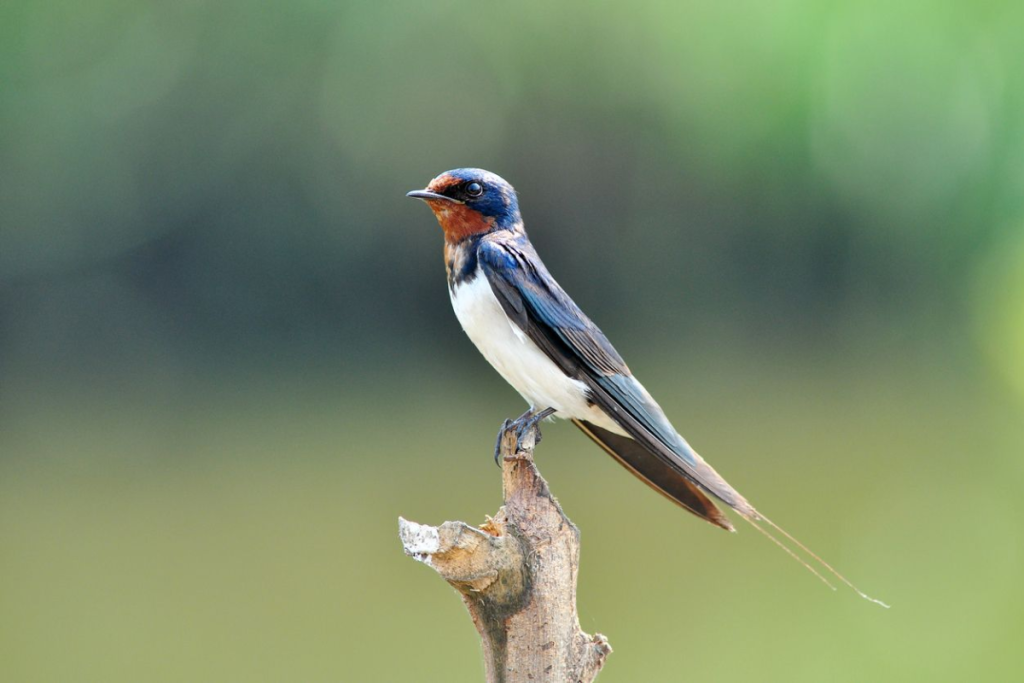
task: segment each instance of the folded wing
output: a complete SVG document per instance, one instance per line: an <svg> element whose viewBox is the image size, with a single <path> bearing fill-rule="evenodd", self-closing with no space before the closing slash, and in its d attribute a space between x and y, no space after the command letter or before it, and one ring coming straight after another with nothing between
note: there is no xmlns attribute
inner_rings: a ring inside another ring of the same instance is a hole
<svg viewBox="0 0 1024 683"><path fill-rule="evenodd" d="M745 516L757 516L752 506L703 460L675 430L653 398L632 375L621 357L603 334L549 275L530 244L524 239L482 240L478 253L478 259L493 291L507 316L567 374L585 383L588 388L590 400L604 411L629 437L624 437L581 420L573 420L583 431L641 479L686 509L714 524L731 530L731 524L705 495L709 493Z"/></svg>

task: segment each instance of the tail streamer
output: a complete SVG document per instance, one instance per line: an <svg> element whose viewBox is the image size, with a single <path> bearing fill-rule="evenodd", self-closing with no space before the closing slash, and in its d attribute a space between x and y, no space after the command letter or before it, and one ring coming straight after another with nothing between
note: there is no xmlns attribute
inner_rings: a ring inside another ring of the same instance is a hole
<svg viewBox="0 0 1024 683"><path fill-rule="evenodd" d="M757 522L762 521L781 534L829 572L833 576L846 585L862 598L889 610L891 606L866 594L820 557L785 530L755 509L753 514L742 514L745 520L807 569L819 579L833 590L837 588L807 561L769 532L760 526Z"/></svg>

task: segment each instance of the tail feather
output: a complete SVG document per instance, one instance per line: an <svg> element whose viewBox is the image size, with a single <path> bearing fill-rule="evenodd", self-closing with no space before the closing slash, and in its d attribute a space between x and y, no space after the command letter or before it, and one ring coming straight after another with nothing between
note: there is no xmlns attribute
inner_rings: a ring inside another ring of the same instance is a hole
<svg viewBox="0 0 1024 683"><path fill-rule="evenodd" d="M756 521L763 521L784 536L831 574L859 595L863 599L889 609L890 605L866 594L828 563L785 530L776 524L770 519L755 510L756 517L744 516L746 520L760 532L782 548L832 589L836 588L807 562L779 540L758 525Z"/></svg>
<svg viewBox="0 0 1024 683"><path fill-rule="evenodd" d="M616 434L583 420L573 419L573 423L621 464L654 489L688 511L716 526L734 532L734 526L705 493L706 491L731 507L752 526L807 569L832 590L837 589L815 566L759 524L763 522L788 540L826 571L866 600L889 609L889 605L866 594L810 549L751 505L708 465L698 458L698 468L695 472L706 486L701 486L688 478L685 472L658 457L634 439ZM728 493L728 499L716 495L716 489ZM713 482L714 487L706 485Z"/></svg>
<svg viewBox="0 0 1024 683"><path fill-rule="evenodd" d="M636 476L660 493L693 514L716 526L731 531L735 531L733 524L698 487L655 456L633 439L616 434L585 421L573 419L573 423L602 448Z"/></svg>

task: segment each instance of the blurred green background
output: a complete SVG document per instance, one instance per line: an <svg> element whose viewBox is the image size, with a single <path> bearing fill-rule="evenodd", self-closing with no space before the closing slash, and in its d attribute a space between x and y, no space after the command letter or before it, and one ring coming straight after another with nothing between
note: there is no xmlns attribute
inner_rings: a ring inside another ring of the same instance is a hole
<svg viewBox="0 0 1024 683"><path fill-rule="evenodd" d="M543 471L584 537L579 599L582 627L607 634L616 649L600 681L1003 681L1024 679L1024 75L1024 11L1017 2L519 2L201 2L8 0L0 5L0 681L479 681L483 676L476 635L458 598L428 569L401 555L396 519L481 521L500 504L500 480L489 455L498 424L524 408L459 331L445 289L440 230L425 207L402 196L452 166L485 166L518 187L529 232L554 275L603 328L684 434L749 499L893 609L884 611L843 590L835 595L746 526L733 536L699 523L641 486L567 424L548 425L538 456Z"/></svg>

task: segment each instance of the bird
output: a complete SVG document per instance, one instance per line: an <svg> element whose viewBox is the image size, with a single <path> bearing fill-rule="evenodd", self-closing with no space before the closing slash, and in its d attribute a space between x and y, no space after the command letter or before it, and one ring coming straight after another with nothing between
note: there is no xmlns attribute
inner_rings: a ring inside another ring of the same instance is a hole
<svg viewBox="0 0 1024 683"><path fill-rule="evenodd" d="M762 527L760 521L778 531L861 597L888 607L863 592L779 526L766 517L709 465L674 427L661 407L633 374L614 346L549 273L526 233L515 189L500 176L480 168L457 168L434 177L424 189L409 191L406 196L425 201L435 216L444 234L444 258L451 304L464 331L489 363L525 400L530 408L513 423L521 435L544 419L567 419L640 480L690 513L719 528L735 532L735 527L714 501L733 510L834 589L831 583L794 551Z"/></svg>

